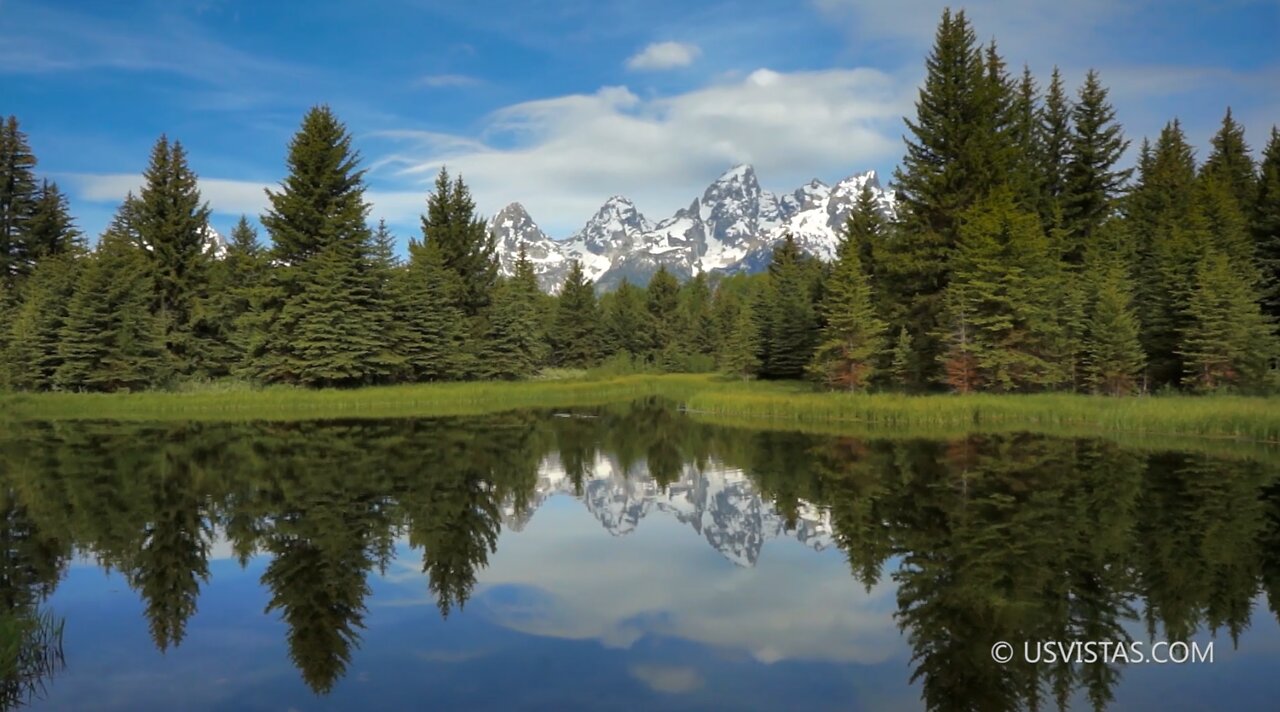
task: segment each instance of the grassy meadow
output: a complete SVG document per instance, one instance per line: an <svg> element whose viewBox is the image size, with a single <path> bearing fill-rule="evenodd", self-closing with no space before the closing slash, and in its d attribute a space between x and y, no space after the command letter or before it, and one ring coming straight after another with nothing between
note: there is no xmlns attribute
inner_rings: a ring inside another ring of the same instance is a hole
<svg viewBox="0 0 1280 712"><path fill-rule="evenodd" d="M597 405L653 396L669 398L694 415L744 425L852 433L951 433L999 430L1234 439L1280 444L1280 398L1180 395L1119 398L1071 394L1002 395L940 395L866 394L815 392L810 385L796 382L734 381L702 374L595 376L564 371L555 378L514 382L467 382L376 387L348 390L287 388L211 387L176 392L0 394L0 416L25 420L100 419L135 420L288 420L473 415L519 408L563 408Z"/></svg>

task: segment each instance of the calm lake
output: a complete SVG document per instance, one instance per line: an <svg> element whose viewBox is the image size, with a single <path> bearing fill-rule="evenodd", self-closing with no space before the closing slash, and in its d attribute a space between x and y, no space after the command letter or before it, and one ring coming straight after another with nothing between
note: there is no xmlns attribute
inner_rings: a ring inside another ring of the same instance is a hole
<svg viewBox="0 0 1280 712"><path fill-rule="evenodd" d="M602 408L451 419L155 424L80 422L0 424L0 710L876 710L959 709L1276 710L1280 691L1280 454L1197 442L1180 451L1024 434L978 435L952 440L835 437L712 425L656 401ZM1054 642L1122 642L1150 657L1159 641L1211 645L1213 659L1175 664L1023 658ZM1006 665L992 659L993 646L1004 640L1017 652Z"/></svg>

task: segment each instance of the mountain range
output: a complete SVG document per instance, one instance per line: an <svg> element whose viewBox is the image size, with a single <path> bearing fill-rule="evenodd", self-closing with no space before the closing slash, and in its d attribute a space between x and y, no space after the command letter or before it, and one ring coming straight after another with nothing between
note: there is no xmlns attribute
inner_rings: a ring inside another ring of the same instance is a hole
<svg viewBox="0 0 1280 712"><path fill-rule="evenodd" d="M518 508L510 501L503 506L504 526L520 532L532 518L538 506L554 495L576 496L611 535L622 536L633 532L645 517L654 513L672 517L693 529L728 560L741 567L754 567L767 540L788 536L819 552L833 543L829 511L802 502L792 527L788 528L785 516L760 494L746 473L739 469L711 466L702 468L687 463L677 480L664 487L651 477L643 464L626 469L613 458L598 452L593 462L587 462L579 490L556 455L549 456L540 464L538 480L533 495Z"/></svg>
<svg viewBox="0 0 1280 712"><path fill-rule="evenodd" d="M880 183L874 170L852 175L831 186L815 179L789 193L778 195L762 189L752 166L740 164L723 173L686 207L658 223L650 222L626 196L611 196L581 229L562 241L550 238L520 203L511 203L495 214L488 224L495 236L501 273L511 275L520 249L524 247L543 288L554 293L563 282L573 259L581 260L585 274L600 289L613 289L624 279L643 285L662 266L681 280L699 273L757 272L767 266L773 248L790 233L803 251L826 260L834 256L841 229L864 185L870 189L882 213L891 217L895 207L893 197Z"/></svg>

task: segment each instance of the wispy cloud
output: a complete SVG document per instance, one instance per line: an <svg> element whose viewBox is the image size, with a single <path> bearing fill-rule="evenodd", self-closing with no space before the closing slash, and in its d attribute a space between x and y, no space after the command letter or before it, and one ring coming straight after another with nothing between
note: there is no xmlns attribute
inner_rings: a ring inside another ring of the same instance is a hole
<svg viewBox="0 0 1280 712"><path fill-rule="evenodd" d="M664 70L689 66L697 59L701 52L700 48L693 44L670 41L649 44L641 51L627 59L626 66L631 70Z"/></svg>
<svg viewBox="0 0 1280 712"><path fill-rule="evenodd" d="M721 171L738 162L752 163L767 186L790 189L816 176L834 180L862 169L892 165L900 151L901 118L910 108L911 88L874 69L843 69L786 73L761 69L744 76L667 97L642 97L623 86L605 87L591 94L576 94L516 104L492 113L482 124L478 138L442 133L398 132L379 136L395 140L397 147L376 156L375 166L423 186L443 164L466 177L483 212L491 213L518 199L552 234L567 232L589 216L607 196L618 193L632 197L643 211L660 218L684 205Z"/></svg>
<svg viewBox="0 0 1280 712"><path fill-rule="evenodd" d="M480 78L461 74L432 74L420 77L414 82L414 86L430 88L458 88L475 86L484 83Z"/></svg>

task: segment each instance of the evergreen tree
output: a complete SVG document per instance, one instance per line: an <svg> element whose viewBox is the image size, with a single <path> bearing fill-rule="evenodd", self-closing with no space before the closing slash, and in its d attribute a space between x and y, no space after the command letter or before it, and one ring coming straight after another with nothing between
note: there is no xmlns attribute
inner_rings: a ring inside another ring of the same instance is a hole
<svg viewBox="0 0 1280 712"><path fill-rule="evenodd" d="M494 292L488 330L477 367L481 378L509 380L532 377L545 362L547 354L545 337L540 328L541 320L538 310L540 292L532 265L522 246L511 278L501 282Z"/></svg>
<svg viewBox="0 0 1280 712"><path fill-rule="evenodd" d="M1104 267L1097 284L1097 292L1093 301L1093 311L1088 323L1085 345L1087 379L1094 391L1113 395L1127 395L1133 392L1145 364L1145 358L1138 340L1139 328L1136 314L1133 308L1129 277L1122 264L1114 262Z"/></svg>
<svg viewBox="0 0 1280 712"><path fill-rule="evenodd" d="M1166 385L1175 385L1182 379L1183 369L1178 343L1187 326L1190 292L1194 288L1196 266L1211 236L1197 188L1194 157L1178 122L1174 120L1164 128L1153 150L1141 157L1139 181L1128 201L1127 220L1130 230L1137 238L1137 300L1142 331L1141 342L1148 359L1149 388L1155 389Z"/></svg>
<svg viewBox="0 0 1280 712"><path fill-rule="evenodd" d="M1096 71L1089 70L1072 111L1073 127L1069 142L1069 155L1062 198L1065 225L1071 244L1065 255L1068 262L1078 264L1083 262L1085 247L1093 234L1110 213L1115 199L1130 174L1130 170L1119 170L1115 167L1128 145L1115 118L1115 111L1107 99L1107 90L1102 85Z"/></svg>
<svg viewBox="0 0 1280 712"><path fill-rule="evenodd" d="M73 296L68 304L58 348L59 365L53 375L54 383L59 389L105 391L144 389L166 379L164 337L167 325L151 311L154 290L148 258L118 218L102 237L96 250L79 274Z"/></svg>
<svg viewBox="0 0 1280 712"><path fill-rule="evenodd" d="M912 373L912 361L913 351L911 337L906 327L900 327L898 335L892 353L889 375L891 384L899 388L907 388L913 380Z"/></svg>
<svg viewBox="0 0 1280 712"><path fill-rule="evenodd" d="M665 266L660 266L648 284L646 292L646 308L650 317L647 322L651 329L650 343L653 351L652 358L669 369L679 360L677 339L678 331L679 284L673 275L667 271Z"/></svg>
<svg viewBox="0 0 1280 712"><path fill-rule="evenodd" d="M653 351L652 336L653 330L649 322L651 318L647 309L644 292L632 285L625 277L611 296L604 311L606 339L611 352L625 352L635 359L644 359Z"/></svg>
<svg viewBox="0 0 1280 712"><path fill-rule="evenodd" d="M1280 129L1273 127L1262 157L1252 223L1252 234L1257 257L1262 293L1261 303L1265 314L1275 323L1280 323Z"/></svg>
<svg viewBox="0 0 1280 712"><path fill-rule="evenodd" d="M1257 177L1254 164L1250 154L1250 149L1245 140L1244 128L1234 120L1229 107L1225 114L1220 128L1211 141L1211 151L1201 169L1201 177L1213 176L1220 183L1225 185L1229 193L1246 209L1253 205L1257 188Z"/></svg>
<svg viewBox="0 0 1280 712"><path fill-rule="evenodd" d="M79 250L42 259L23 285L23 300L15 310L11 321L1 322L8 331L5 350L1 352L11 388L23 390L48 390L54 386L53 375L61 364L58 345L67 315L68 304L74 292L82 258Z"/></svg>
<svg viewBox="0 0 1280 712"><path fill-rule="evenodd" d="M378 225L372 236L369 259L369 268L372 284L369 312L372 330L377 336L379 346L373 365L375 369L374 379L383 382L400 380L408 374L409 368L403 349L408 336L404 321L406 306L403 280L398 275L404 269L395 251L396 239L382 219Z"/></svg>
<svg viewBox="0 0 1280 712"><path fill-rule="evenodd" d="M858 205L838 248L836 261L826 285L825 295L821 306L825 321L816 351L808 367L809 373L825 386L835 389L856 390L866 387L875 371L876 361L884 349L883 336L886 326L876 315L870 287L860 259L858 245L863 242L876 240L879 215L870 199L869 190L864 187Z"/></svg>
<svg viewBox="0 0 1280 712"><path fill-rule="evenodd" d="M759 349L757 328L750 304L744 302L739 304L730 327L726 334L718 359L719 367L722 372L745 380L756 373L760 365L760 361L757 355Z"/></svg>
<svg viewBox="0 0 1280 712"><path fill-rule="evenodd" d="M163 134L155 144L130 223L133 235L151 261L156 296L152 309L162 315L168 330L166 343L173 368L178 375L206 374L210 365L209 342L217 336L200 302L207 298L212 257L206 250L209 209L201 200L195 173L188 166L184 149L178 141L170 143Z"/></svg>
<svg viewBox="0 0 1280 712"><path fill-rule="evenodd" d="M767 348L768 358L762 363L761 374L773 378L798 378L803 376L817 345L819 325L814 302L814 278L809 259L801 253L792 236L788 234L780 245L774 249L768 275L769 297L767 318L769 323Z"/></svg>
<svg viewBox="0 0 1280 712"><path fill-rule="evenodd" d="M1275 356L1275 338L1252 297L1248 283L1232 267L1226 256L1211 250L1197 266L1195 283L1188 307L1190 319L1178 351L1185 359L1184 383L1198 390L1212 390L1223 387L1257 387L1263 382L1269 359Z"/></svg>
<svg viewBox="0 0 1280 712"><path fill-rule="evenodd" d="M1047 233L1061 222L1057 218L1062 208L1061 200L1066 190L1067 170L1071 139L1071 116L1072 108L1067 98L1059 69L1055 66L1045 97L1043 109L1040 113L1042 196L1040 211L1043 229Z"/></svg>
<svg viewBox="0 0 1280 712"><path fill-rule="evenodd" d="M250 311L253 291L264 278L268 267L265 250L259 242L257 233L243 214L230 234L225 257L215 263L211 275L211 300L209 306L220 337L219 339L226 362L221 364L223 371L230 372L242 365L248 351L244 320Z"/></svg>
<svg viewBox="0 0 1280 712"><path fill-rule="evenodd" d="M944 10L933 47L927 59L925 81L916 103L916 119L906 121L908 131L907 152L894 175L899 197L899 219L903 226L885 265L889 301L905 305L904 325L916 336L925 378L931 378L940 348L937 338L942 296L949 279L952 253L958 240L959 216L1005 179L1003 160L1008 155L995 133L1003 117L995 103L1001 96L990 77L973 30L962 11L955 13Z"/></svg>
<svg viewBox="0 0 1280 712"><path fill-rule="evenodd" d="M571 262L570 269L556 303L555 318L549 338L552 347L551 360L554 365L576 368L585 368L595 364L599 358L601 347L600 321L594 288L583 272L581 262L575 259Z"/></svg>
<svg viewBox="0 0 1280 712"><path fill-rule="evenodd" d="M1008 180L1020 204L1027 209L1038 211L1043 209L1046 177L1046 154L1040 125L1039 90L1029 69L1024 66L1022 76L1012 97L1008 130L1012 152Z"/></svg>
<svg viewBox="0 0 1280 712"><path fill-rule="evenodd" d="M261 220L273 239L271 258L278 266L270 271L268 281L253 292L250 317L246 321L255 332L248 339L253 375L264 381L321 385L354 385L385 381L393 374L395 362L393 335L380 331L385 324L380 301L380 276L375 266L371 232L365 222L368 206L364 201L363 171L357 169L359 155L351 148L351 135L327 107L310 109L290 144L287 162L290 170L278 192L268 191L271 207Z"/></svg>
<svg viewBox="0 0 1280 712"><path fill-rule="evenodd" d="M1029 390L1054 384L1060 376L1051 358L1058 335L1054 302L1059 298L1055 262L1040 228L1038 216L1015 206L1011 190L1001 189L966 214L952 282L955 293L948 295L946 329L939 334L948 347L943 359L951 386L965 392L978 385L1001 391Z"/></svg>
<svg viewBox="0 0 1280 712"><path fill-rule="evenodd" d="M713 355L715 351L715 326L711 306L711 293L705 273L700 272L680 287L680 317L678 321L680 333L679 339L681 351L690 354Z"/></svg>
<svg viewBox="0 0 1280 712"><path fill-rule="evenodd" d="M402 278L405 303L405 354L412 379L421 381L454 380L464 377L470 371L465 348L466 329L465 318L459 304L460 281L456 274L445 267L438 241L424 243L412 241L410 245L410 262Z"/></svg>
<svg viewBox="0 0 1280 712"><path fill-rule="evenodd" d="M38 192L34 171L36 159L28 143L25 133L20 130L16 117L9 116L0 121L0 280L7 288L13 288L17 280L30 265L31 257L28 253L27 227L36 209Z"/></svg>
<svg viewBox="0 0 1280 712"><path fill-rule="evenodd" d="M459 306L468 318L476 318L488 303L497 280L496 244L494 235L488 230L484 220L475 214L475 205L468 188L460 177L451 182L447 170L442 168L436 179L433 193L429 196L427 213L421 220L423 242L437 241L446 268L455 273L461 284Z"/></svg>
<svg viewBox="0 0 1280 712"><path fill-rule="evenodd" d="M30 218L26 225L24 239L28 262L24 269L31 270L42 259L84 249L82 233L77 229L69 212L68 200L55 183L44 181L37 193Z"/></svg>

